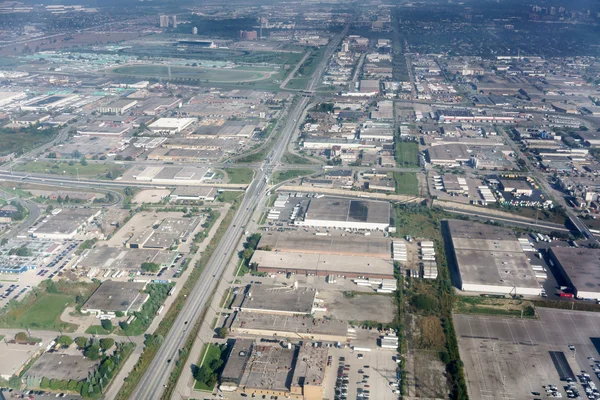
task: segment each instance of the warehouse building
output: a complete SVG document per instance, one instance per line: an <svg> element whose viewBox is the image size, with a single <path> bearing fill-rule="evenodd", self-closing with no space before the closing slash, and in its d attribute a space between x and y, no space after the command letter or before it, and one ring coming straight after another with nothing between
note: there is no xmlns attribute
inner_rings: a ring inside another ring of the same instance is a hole
<svg viewBox="0 0 600 400"><path fill-rule="evenodd" d="M551 265L555 266L560 272L567 285L572 289L575 295L579 298L600 300L600 249L563 247L551 247L549 253Z"/></svg>
<svg viewBox="0 0 600 400"><path fill-rule="evenodd" d="M279 343L260 343L248 340L236 340L222 373L219 389L225 392L237 391L256 398L277 396L282 398L312 400L321 400L323 396L323 384L326 368L328 352L327 348L312 346L310 342L297 346L282 347Z"/></svg>
<svg viewBox="0 0 600 400"><path fill-rule="evenodd" d="M288 252L282 252L255 250L250 264L256 264L258 272L270 273L285 273L307 275L326 276L330 275L348 278L366 278L395 279L392 260L365 256L347 256L331 254Z"/></svg>
<svg viewBox="0 0 600 400"><path fill-rule="evenodd" d="M149 295L143 292L146 286L146 282L116 282L111 280L103 282L82 307L82 313L91 313L97 315L104 315L113 316L119 311L126 315L131 313L140 311L143 305L148 300Z"/></svg>
<svg viewBox="0 0 600 400"><path fill-rule="evenodd" d="M347 341L347 323L343 321L330 319L318 319L311 316L303 315L285 315L250 312L237 312L228 318L228 324L230 331L238 334L262 337L290 338L294 340L307 340L341 342Z"/></svg>
<svg viewBox="0 0 600 400"><path fill-rule="evenodd" d="M460 290L484 293L519 295L541 295L541 287L529 262L517 238L511 230L491 225L479 224L467 221L457 220L450 220L444 223L444 234L449 236L452 248L451 262L453 260L453 282Z"/></svg>
<svg viewBox="0 0 600 400"><path fill-rule="evenodd" d="M317 293L316 289L305 287L298 287L297 282L293 285L279 286L269 285L250 285L245 293L239 309L243 311L274 314L291 315L309 315L313 313L315 309L315 300Z"/></svg>
<svg viewBox="0 0 600 400"><path fill-rule="evenodd" d="M197 120L193 118L161 118L147 126L153 133L160 134L171 134L178 133L184 130Z"/></svg>
<svg viewBox="0 0 600 400"><path fill-rule="evenodd" d="M141 264L147 262L154 263L162 267L169 267L175 262L178 252L165 251L150 249L140 249L104 247L98 247L94 249L85 250L77 262L76 267L83 268L89 268L123 270L129 271L141 269Z"/></svg>
<svg viewBox="0 0 600 400"><path fill-rule="evenodd" d="M44 239L59 240L72 239L96 217L100 214L101 210L88 208L71 208L55 210L51 216L41 223L33 230L32 235L37 238Z"/></svg>
<svg viewBox="0 0 600 400"><path fill-rule="evenodd" d="M427 151L429 162L435 165L444 165L448 166L457 165L470 161L471 156L466 145L462 144L444 144L430 147Z"/></svg>
<svg viewBox="0 0 600 400"><path fill-rule="evenodd" d="M131 237L127 243L127 248L138 249L158 249L167 250L181 242L186 242L190 236L201 222L203 218L199 217L183 218L167 217L156 228L150 227L136 233Z"/></svg>
<svg viewBox="0 0 600 400"><path fill-rule="evenodd" d="M126 99L120 99L98 108L98 112L105 114L112 114L121 115L134 107L138 103L136 100Z"/></svg>
<svg viewBox="0 0 600 400"><path fill-rule="evenodd" d="M385 201L358 200L330 197L312 198L302 219L296 221L295 224L301 226L363 230L371 231L374 230L386 230L395 224L392 220L391 204Z"/></svg>
<svg viewBox="0 0 600 400"><path fill-rule="evenodd" d="M213 201L216 199L217 193L216 189L213 187L204 186L200 187L180 187L182 186L176 188L170 195L170 201Z"/></svg>

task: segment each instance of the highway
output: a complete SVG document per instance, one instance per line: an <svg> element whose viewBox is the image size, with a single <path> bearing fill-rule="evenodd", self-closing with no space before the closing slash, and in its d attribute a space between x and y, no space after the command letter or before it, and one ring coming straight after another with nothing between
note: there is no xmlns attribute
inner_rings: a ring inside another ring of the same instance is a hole
<svg viewBox="0 0 600 400"><path fill-rule="evenodd" d="M244 230L249 221L254 210L261 202L266 200L269 192L268 181L274 169L279 163L294 132L297 128L303 111L310 101L310 97L303 96L296 99L290 108L278 139L262 166L257 172L254 179L247 189L243 200L230 226L220 241L196 285L193 289L160 348L146 372L140 381L131 397L133 399L155 399L160 398L167 383L173 366L170 361L176 359L188 336L188 327L195 325L202 312L225 270L230 259L235 256L236 249L243 237ZM338 46L348 27L343 32L330 42L324 56L310 81L307 89L312 90L317 86L326 67L329 58Z"/></svg>

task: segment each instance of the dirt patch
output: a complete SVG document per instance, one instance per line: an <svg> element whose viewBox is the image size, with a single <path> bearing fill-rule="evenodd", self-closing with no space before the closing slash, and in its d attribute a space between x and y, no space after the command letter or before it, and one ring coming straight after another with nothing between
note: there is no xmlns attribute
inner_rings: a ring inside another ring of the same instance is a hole
<svg viewBox="0 0 600 400"><path fill-rule="evenodd" d="M133 202L138 204L145 203L155 204L160 202L172 192L166 189L156 189L154 190L144 190L137 193L133 199Z"/></svg>
<svg viewBox="0 0 600 400"><path fill-rule="evenodd" d="M392 322L396 311L393 297L389 295L361 294L354 292L352 297L345 296L343 291L324 290L318 293L317 298L324 300L324 305L327 309L326 315L327 315L339 320L366 321L372 321L384 323Z"/></svg>

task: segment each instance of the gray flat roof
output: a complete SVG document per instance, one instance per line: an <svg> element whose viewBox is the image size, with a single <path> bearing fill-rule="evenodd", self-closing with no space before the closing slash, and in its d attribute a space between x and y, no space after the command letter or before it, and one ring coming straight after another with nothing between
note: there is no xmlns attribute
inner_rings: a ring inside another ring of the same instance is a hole
<svg viewBox="0 0 600 400"><path fill-rule="evenodd" d="M371 256L376 257L389 258L391 253L391 240L387 238L381 238L358 235L354 236L319 236L301 233L264 232L262 236L258 248L261 249L269 248L285 252L292 252L315 253L360 256Z"/></svg>
<svg viewBox="0 0 600 400"><path fill-rule="evenodd" d="M87 301L82 308L90 310L99 310L111 312L121 311L123 312L138 311L149 295L142 293L146 285L146 282L117 282L108 280L104 282L100 286Z"/></svg>
<svg viewBox="0 0 600 400"><path fill-rule="evenodd" d="M575 288L579 291L596 292L600 292L600 249L561 247L551 247L550 250L564 271Z"/></svg>
<svg viewBox="0 0 600 400"><path fill-rule="evenodd" d="M125 269L129 270L134 269L141 269L141 264L145 262L152 262L161 265L171 265L178 253L176 252L148 249L99 247L84 252L77 265L81 267L88 268L121 269Z"/></svg>
<svg viewBox="0 0 600 400"><path fill-rule="evenodd" d="M322 386L324 375L325 375L328 352L327 348L321 347L315 347L311 346L311 343L305 343L299 347L298 356L295 365L292 378L292 386L298 386L302 387L306 385Z"/></svg>
<svg viewBox="0 0 600 400"><path fill-rule="evenodd" d="M393 276L393 265L392 261L374 257L345 256L339 255L283 252L256 250L251 260L252 263L257 263L259 267L277 269L277 268L313 271L314 274L324 271L331 274L355 274L367 276L372 275L386 275Z"/></svg>
<svg viewBox="0 0 600 400"><path fill-rule="evenodd" d="M453 248L463 284L508 287L539 288L539 284L524 252L514 233L508 229L491 225L473 223L472 221L451 220L447 221Z"/></svg>
<svg viewBox="0 0 600 400"><path fill-rule="evenodd" d="M470 158L470 154L468 152L467 146L463 144L446 144L442 145L432 146L427 150L431 161L441 160L442 161L447 161L462 160Z"/></svg>
<svg viewBox="0 0 600 400"><path fill-rule="evenodd" d="M234 382L239 385L247 362L250 356L254 340L250 339L235 339L234 344L221 375L221 382Z"/></svg>
<svg viewBox="0 0 600 400"><path fill-rule="evenodd" d="M348 222L390 224L390 206L389 202L382 201L360 200L355 200L342 198L326 197L311 199L305 217L305 221L316 220L324 220Z"/></svg>
<svg viewBox="0 0 600 400"><path fill-rule="evenodd" d="M247 292L241 307L243 311L248 311L267 312L271 311L280 312L291 312L301 314L311 314L314 301L316 294L316 289L304 287L295 288L294 286L256 285L251 285Z"/></svg>
<svg viewBox="0 0 600 400"><path fill-rule="evenodd" d="M347 322L336 320L317 319L310 316L268 314L252 312L237 312L231 325L233 329L237 328L244 329L295 333L304 334L314 334L342 336L347 336Z"/></svg>
<svg viewBox="0 0 600 400"><path fill-rule="evenodd" d="M41 224L35 229L35 233L40 234L68 234L76 230L90 218L99 213L99 209L83 208L65 208L57 214L48 218L47 222Z"/></svg>
<svg viewBox="0 0 600 400"><path fill-rule="evenodd" d="M240 382L240 386L247 388L285 391L289 390L289 386L288 377L293 367L294 356L296 350L282 347L278 344L256 344L252 347L251 356L245 368Z"/></svg>

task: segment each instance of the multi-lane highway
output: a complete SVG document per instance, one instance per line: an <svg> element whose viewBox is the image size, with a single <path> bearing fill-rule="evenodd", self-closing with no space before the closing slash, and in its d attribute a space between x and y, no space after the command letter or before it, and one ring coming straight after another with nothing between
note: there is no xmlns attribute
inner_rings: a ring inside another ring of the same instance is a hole
<svg viewBox="0 0 600 400"><path fill-rule="evenodd" d="M202 310L211 296L243 236L244 228L248 223L255 207L265 200L269 191L268 182L274 169L278 165L297 126L303 111L310 101L309 97L301 96L290 107L280 135L272 150L248 187L243 200L230 226L219 243L203 272L201 277L188 298L147 371L141 379L132 396L133 399L150 399L160 398L169 378L172 367L170 360L176 359L179 351L183 346L189 333L187 327L194 325ZM317 67L315 73L309 83L307 88L310 92L316 88L326 67L329 57L337 48L347 29L343 33L337 36L329 44L321 63Z"/></svg>

